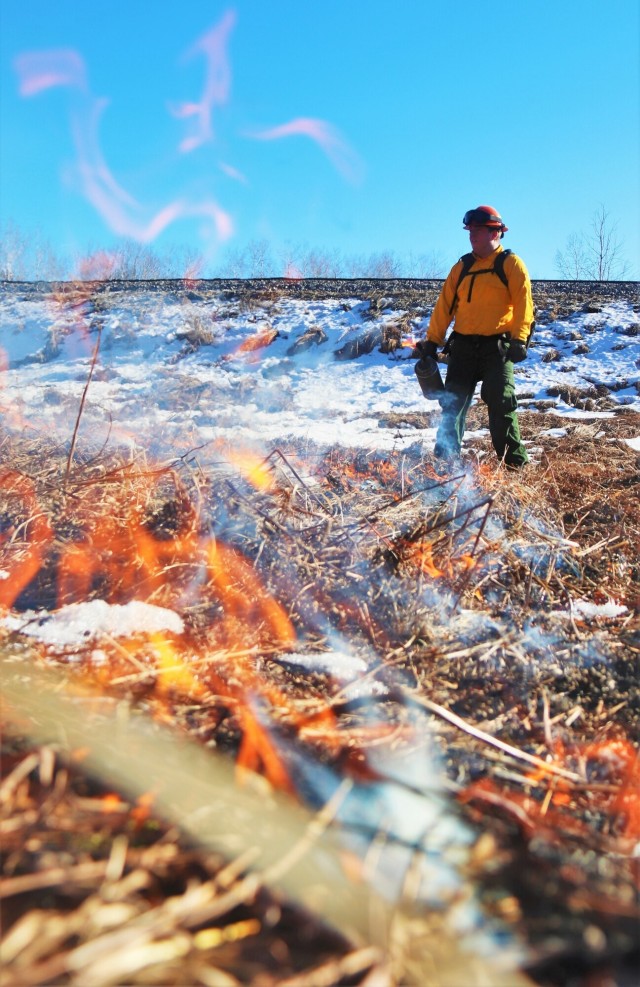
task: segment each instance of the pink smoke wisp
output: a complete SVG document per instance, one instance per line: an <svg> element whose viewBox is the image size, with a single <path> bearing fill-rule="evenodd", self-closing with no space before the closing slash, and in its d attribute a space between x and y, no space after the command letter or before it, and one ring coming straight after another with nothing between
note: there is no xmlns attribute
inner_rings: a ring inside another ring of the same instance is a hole
<svg viewBox="0 0 640 987"><path fill-rule="evenodd" d="M253 138L259 140L275 140L293 136L305 136L316 142L345 178L351 181L357 181L359 176L360 164L355 153L332 125L320 119L307 117L299 117L278 126L249 134Z"/></svg>
<svg viewBox="0 0 640 987"><path fill-rule="evenodd" d="M178 200L167 203L148 218L143 215L149 212L116 181L103 156L98 134L100 118L109 101L92 96L88 87L86 67L82 56L74 50L65 50L25 53L17 57L14 64L20 80L20 94L28 98L54 86L69 86L72 92L73 98L70 114L70 124L77 156L76 165L82 192L114 233L146 243L150 242L172 223L181 218L192 216L203 216L212 222L219 240L226 240L233 234L232 218L212 199L204 199L194 202Z"/></svg>
<svg viewBox="0 0 640 987"><path fill-rule="evenodd" d="M228 38L236 20L234 11L228 11L217 25L199 39L185 57L190 58L197 54L204 54L207 64L204 88L200 101L170 105L169 110L178 118L186 118L195 117L196 126L194 135L183 139L179 145L179 150L183 153L187 153L213 139L212 115L215 105L224 105L228 100L231 84L231 73L227 50Z"/></svg>
<svg viewBox="0 0 640 987"><path fill-rule="evenodd" d="M24 97L30 97L55 86L71 86L83 91L87 90L86 70L84 61L78 53L71 49L57 49L44 52L27 52L15 57L14 66L19 79L19 94Z"/></svg>
<svg viewBox="0 0 640 987"><path fill-rule="evenodd" d="M226 241L234 234L232 217L210 196L175 198L156 208L140 202L118 183L104 157L99 136L100 122L108 101L91 94L85 60L76 50L62 49L21 53L14 61L21 95L27 99L55 87L67 87L70 93L70 125L76 153L75 167L80 191L115 234L146 243L153 240L174 222L187 217L203 217L203 235L213 243ZM206 63L204 82L199 99L182 102L168 108L176 118L192 121L193 130L177 147L182 154L190 152L214 139L213 112L228 102L231 88L231 71L228 53L229 39L236 22L236 13L229 9L216 24L198 39L185 55L188 59L203 55ZM348 181L355 182L360 178L361 164L356 154L335 128L326 121L311 117L297 117L285 123L244 135L256 140L271 141L292 137L303 137L313 141ZM218 169L232 181L248 185L247 176L227 162L218 161Z"/></svg>

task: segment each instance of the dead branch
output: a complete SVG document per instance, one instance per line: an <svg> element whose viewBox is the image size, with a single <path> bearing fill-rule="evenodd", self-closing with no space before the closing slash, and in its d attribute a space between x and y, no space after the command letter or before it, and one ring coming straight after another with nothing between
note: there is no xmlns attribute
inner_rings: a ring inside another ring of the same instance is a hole
<svg viewBox="0 0 640 987"><path fill-rule="evenodd" d="M580 782L584 780L581 776L519 749L498 739L470 724L452 712L424 697L407 691L407 698L412 702L427 709L470 735L483 742L499 749L518 760L524 761L549 774L562 778L567 781Z"/></svg>

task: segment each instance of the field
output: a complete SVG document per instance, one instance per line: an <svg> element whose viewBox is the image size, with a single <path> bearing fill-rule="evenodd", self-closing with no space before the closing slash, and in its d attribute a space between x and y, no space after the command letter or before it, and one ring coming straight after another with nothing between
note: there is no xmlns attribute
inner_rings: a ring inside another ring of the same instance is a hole
<svg viewBox="0 0 640 987"><path fill-rule="evenodd" d="M285 436L262 456L205 455L190 447L169 458L81 440L94 386L116 373L86 364L66 433L5 422L0 445L2 658L4 683L2 928L5 984L162 985L451 985L632 985L637 962L640 801L638 637L638 404L619 401L613 380L580 389L568 375L564 395L523 395L520 426L535 455L527 471L511 474L493 460L481 404L472 407L465 464L443 475L409 430L429 430L435 411L411 407L376 412L380 430L404 441L358 448ZM629 286L546 284L536 286L541 326L535 367L562 360L553 326L630 297ZM390 282L348 286L374 313L393 309L377 340L387 347L420 319L437 286ZM223 286L268 348L256 311L277 306L273 293L327 299L336 285ZM134 603L139 626L126 636L117 631ZM197 335L191 334L188 361L212 341ZM633 323L624 323L617 345L632 343ZM557 401L580 413L558 420ZM54 624L63 612L78 624Z"/></svg>

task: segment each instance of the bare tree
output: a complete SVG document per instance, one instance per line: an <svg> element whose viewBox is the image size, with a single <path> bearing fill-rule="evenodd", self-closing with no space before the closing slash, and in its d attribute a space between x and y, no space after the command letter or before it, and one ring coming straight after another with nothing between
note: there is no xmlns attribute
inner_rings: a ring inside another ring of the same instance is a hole
<svg viewBox="0 0 640 987"><path fill-rule="evenodd" d="M432 252L425 254L414 255L413 252L409 254L407 265L408 277L423 279L440 279L445 277L449 267L441 252Z"/></svg>
<svg viewBox="0 0 640 987"><path fill-rule="evenodd" d="M297 271L303 278L324 278L329 279L343 277L343 265L341 256L338 250L329 251L324 249L312 248L305 244L300 244L295 246L288 245L282 256L282 269L286 271Z"/></svg>
<svg viewBox="0 0 640 987"><path fill-rule="evenodd" d="M172 278L198 278L204 276L203 272L205 264L205 259L201 253L193 247L182 245L178 245L173 248L171 253L167 259L165 277Z"/></svg>
<svg viewBox="0 0 640 987"><path fill-rule="evenodd" d="M16 226L13 221L7 220L0 228L0 279L12 281L17 280L23 280L25 276L27 247L27 238Z"/></svg>
<svg viewBox="0 0 640 987"><path fill-rule="evenodd" d="M246 246L247 264L250 277L268 277L273 275L274 271L274 264L269 243L265 238L250 240Z"/></svg>
<svg viewBox="0 0 640 987"><path fill-rule="evenodd" d="M586 272L587 265L585 239L584 234L573 233L568 237L564 251L557 251L555 259L555 266L563 280L580 280L589 278Z"/></svg>
<svg viewBox="0 0 640 987"><path fill-rule="evenodd" d="M366 261L364 257L360 255L355 255L351 254L346 257L344 266L345 276L351 278L363 277L366 269Z"/></svg>
<svg viewBox="0 0 640 987"><path fill-rule="evenodd" d="M600 207L593 217L589 245L590 268L594 280L608 281L613 280L622 280L627 275L629 267L623 255L623 246L617 235L617 225L611 222L604 206Z"/></svg>
<svg viewBox="0 0 640 987"><path fill-rule="evenodd" d="M401 276L401 265L399 260L393 252L386 251L378 253L372 253L369 257L367 263L367 276L375 278L397 278Z"/></svg>
<svg viewBox="0 0 640 987"><path fill-rule="evenodd" d="M248 276L247 269L247 260L246 253L239 249L235 248L226 250L224 255L218 265L214 276L220 278L244 278Z"/></svg>
<svg viewBox="0 0 640 987"><path fill-rule="evenodd" d="M157 253L150 247L135 240L127 239L113 251L115 263L111 275L111 279L134 280L144 280L157 279L163 277L163 262Z"/></svg>
<svg viewBox="0 0 640 987"><path fill-rule="evenodd" d="M567 241L564 251L558 251L555 260L556 269L564 280L588 280L601 281L624 280L630 270L623 253L623 243L618 239L616 223L612 222L605 208L602 204L594 214L589 231L571 234Z"/></svg>
<svg viewBox="0 0 640 987"><path fill-rule="evenodd" d="M392 252L381 252L368 255L350 255L346 262L346 268L349 278L392 278L399 277L400 263Z"/></svg>
<svg viewBox="0 0 640 987"><path fill-rule="evenodd" d="M242 247L237 247L227 251L219 266L216 276L224 278L240 278L269 277L275 274L275 266L272 255L270 243L264 238L250 241Z"/></svg>
<svg viewBox="0 0 640 987"><path fill-rule="evenodd" d="M32 275L35 280L50 281L64 280L68 272L68 263L57 254L48 242L38 236L34 241L32 247Z"/></svg>
<svg viewBox="0 0 640 987"><path fill-rule="evenodd" d="M39 230L26 232L19 228L13 220L6 220L0 228L0 279L13 281L24 280L60 280L64 275L66 266L64 261L58 256Z"/></svg>

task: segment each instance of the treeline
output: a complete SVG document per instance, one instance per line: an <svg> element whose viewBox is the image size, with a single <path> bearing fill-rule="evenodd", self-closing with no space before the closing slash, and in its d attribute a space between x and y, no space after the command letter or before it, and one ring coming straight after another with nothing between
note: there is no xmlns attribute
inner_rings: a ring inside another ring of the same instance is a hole
<svg viewBox="0 0 640 987"><path fill-rule="evenodd" d="M60 255L41 234L27 235L11 222L0 226L0 280L17 281L95 280L145 280L183 278L250 278L273 277L312 278L440 278L446 275L448 266L444 258L435 252L401 257L390 251L374 252L365 256L347 255L337 250L327 251L301 244L276 251L267 240L252 240L242 246L233 246L220 253L214 262L208 261L193 248L177 245L166 251L134 240L123 240L107 250L91 248L76 257L66 258Z"/></svg>
<svg viewBox="0 0 640 987"><path fill-rule="evenodd" d="M91 248L74 257L64 257L40 234L26 233L9 220L0 226L0 280L19 281L95 280L146 280L184 278L254 278L277 277L304 278L412 278L425 279L445 277L453 260L435 252L400 256L391 251L373 252L367 255L347 255L338 250L324 250L299 244L277 249L265 239L255 239L241 246L234 245L221 252L213 262L191 246L175 245L168 251L133 240L123 240L109 249ZM636 275L624 257L624 245L617 235L617 228L603 205L593 215L590 226L586 230L569 235L564 248L555 254L555 271L563 281L590 280L600 281L633 280Z"/></svg>

